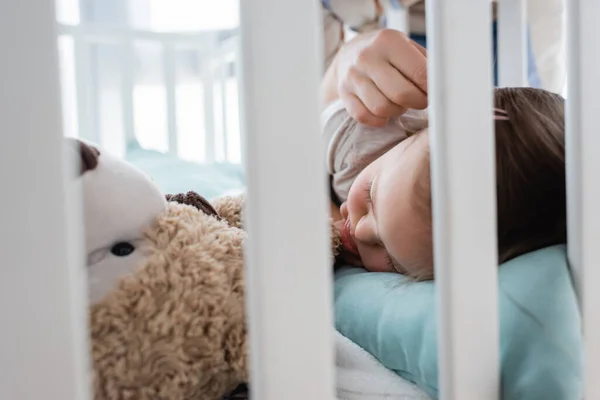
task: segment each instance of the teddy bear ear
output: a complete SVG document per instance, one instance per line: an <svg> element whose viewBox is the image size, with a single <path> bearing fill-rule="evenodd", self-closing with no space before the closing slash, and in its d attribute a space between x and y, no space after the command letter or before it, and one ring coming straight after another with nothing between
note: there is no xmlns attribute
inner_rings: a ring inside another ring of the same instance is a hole
<svg viewBox="0 0 600 400"><path fill-rule="evenodd" d="M221 219L218 213L210 203L204 197L193 191L190 191L186 193L173 194L169 194L165 195L167 201L171 202L175 202L192 206L210 216L213 216L218 219L221 220Z"/></svg>

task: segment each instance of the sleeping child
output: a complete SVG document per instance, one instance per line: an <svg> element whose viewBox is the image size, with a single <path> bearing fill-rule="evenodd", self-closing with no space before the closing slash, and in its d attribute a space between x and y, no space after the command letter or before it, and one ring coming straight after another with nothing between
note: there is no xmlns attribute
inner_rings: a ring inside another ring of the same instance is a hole
<svg viewBox="0 0 600 400"><path fill-rule="evenodd" d="M331 179L332 201L340 207L336 224L342 233L343 251L341 257L345 263L362 266L371 271L395 271L419 280L432 279L434 275L433 258L430 169L427 122L424 112L412 110L390 122L384 128L374 128L359 124L348 115L340 102L333 102L323 113L324 134L327 141L327 163ZM502 263L525 253L555 244L566 243L566 212L564 99L560 96L540 89L524 88L503 88L494 90L497 203L498 262Z"/></svg>

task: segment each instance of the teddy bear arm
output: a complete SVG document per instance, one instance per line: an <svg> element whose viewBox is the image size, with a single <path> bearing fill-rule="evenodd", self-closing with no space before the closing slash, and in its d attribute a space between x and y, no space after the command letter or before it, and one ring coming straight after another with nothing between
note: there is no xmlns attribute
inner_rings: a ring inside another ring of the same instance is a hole
<svg viewBox="0 0 600 400"><path fill-rule="evenodd" d="M214 208L220 217L224 220L231 226L239 229L243 229L242 218L245 196L243 195L238 195L236 196L224 196L213 200L213 204Z"/></svg>

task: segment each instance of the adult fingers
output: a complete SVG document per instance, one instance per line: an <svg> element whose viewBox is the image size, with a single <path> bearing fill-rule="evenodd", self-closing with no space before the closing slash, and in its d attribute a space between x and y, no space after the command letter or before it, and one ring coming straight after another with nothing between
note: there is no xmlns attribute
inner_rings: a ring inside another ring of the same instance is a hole
<svg viewBox="0 0 600 400"><path fill-rule="evenodd" d="M383 63L380 65L376 66L369 71L369 75L380 92L395 105L403 108L424 109L427 107L427 95L418 87L395 68L391 65L387 63ZM396 116L401 114L397 113L395 114L389 114L386 116Z"/></svg>
<svg viewBox="0 0 600 400"><path fill-rule="evenodd" d="M423 56L427 57L427 50L422 46L418 43L412 40L411 39L411 43Z"/></svg>
<svg viewBox="0 0 600 400"><path fill-rule="evenodd" d="M396 40L394 51L387 52L388 62L399 71L410 81L424 93L427 93L427 59L426 57L418 47L418 45L409 39L405 37L403 40Z"/></svg>
<svg viewBox="0 0 600 400"><path fill-rule="evenodd" d="M343 89L340 92L340 96L350 116L360 123L363 124L376 127L382 127L386 125L389 119L383 117L379 117L371 113L368 109L356 95Z"/></svg>
<svg viewBox="0 0 600 400"><path fill-rule="evenodd" d="M405 111L401 105L405 107L405 104L392 102L381 90L380 86L375 84L370 78L365 75L361 75L356 77L350 82L353 87L350 87L348 91L355 94L360 99L362 103L368 110L374 116L387 118L396 116L401 114ZM388 68L393 69L389 65Z"/></svg>

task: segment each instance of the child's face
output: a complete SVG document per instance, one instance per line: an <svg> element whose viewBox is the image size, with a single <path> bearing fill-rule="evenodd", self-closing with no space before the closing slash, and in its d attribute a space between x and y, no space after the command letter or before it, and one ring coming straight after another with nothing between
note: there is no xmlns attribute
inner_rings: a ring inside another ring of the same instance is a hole
<svg viewBox="0 0 600 400"><path fill-rule="evenodd" d="M350 252L357 251L360 258L360 264L372 272L395 271L405 274L416 275L432 268L432 247L431 233L428 225L414 205L418 200L413 199L416 179L428 146L428 136L424 133L405 140L364 169L355 180L349 192L348 199L340 208L347 227L341 231L345 249Z"/></svg>

